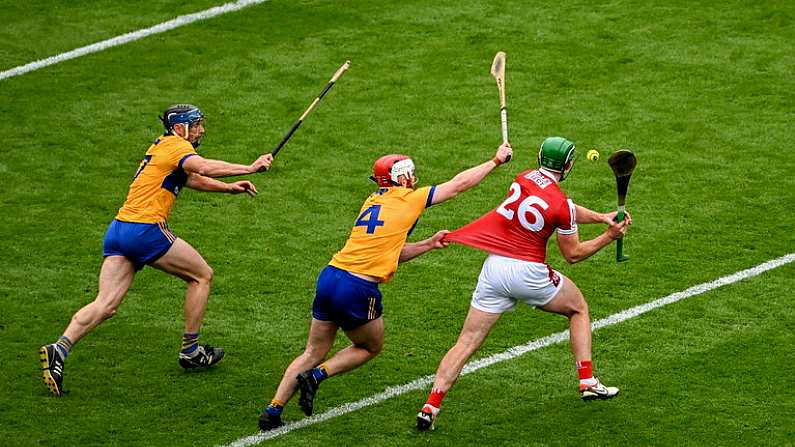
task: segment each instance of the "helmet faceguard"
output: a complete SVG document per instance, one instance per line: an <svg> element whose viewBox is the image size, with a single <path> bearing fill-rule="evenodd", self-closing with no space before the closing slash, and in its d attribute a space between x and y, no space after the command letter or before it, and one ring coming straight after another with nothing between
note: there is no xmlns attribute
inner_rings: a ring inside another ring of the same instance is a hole
<svg viewBox="0 0 795 447"><path fill-rule="evenodd" d="M370 178L377 183L379 187L402 186L399 181L400 176L404 176L408 182L407 187L412 187L417 180L414 174L415 167L410 157L398 154L391 154L379 158L375 163L373 167L373 174Z"/></svg>
<svg viewBox="0 0 795 447"><path fill-rule="evenodd" d="M561 137L548 137L542 144L539 150L538 157L539 166L551 171L556 172L560 174L560 181L563 181L571 171L576 160L576 148L573 142Z"/></svg>
<svg viewBox="0 0 795 447"><path fill-rule="evenodd" d="M173 133L174 126L178 124L186 124L186 138L192 126L203 121L205 116L203 112L197 107L190 104L178 104L171 106L159 117L167 133ZM195 148L199 146L203 135L201 135L192 144Z"/></svg>

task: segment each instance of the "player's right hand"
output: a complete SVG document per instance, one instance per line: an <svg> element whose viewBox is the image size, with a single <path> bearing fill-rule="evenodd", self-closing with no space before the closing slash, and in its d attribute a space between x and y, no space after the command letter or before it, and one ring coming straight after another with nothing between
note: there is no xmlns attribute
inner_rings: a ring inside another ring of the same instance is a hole
<svg viewBox="0 0 795 447"><path fill-rule="evenodd" d="M629 222L628 220L623 220L620 222L612 222L607 230L608 235L614 240L622 238L625 234L628 228Z"/></svg>
<svg viewBox="0 0 795 447"><path fill-rule="evenodd" d="M441 230L434 234L430 239L433 248L437 249L438 248L445 248L451 243L443 238L451 232L447 230Z"/></svg>
<svg viewBox="0 0 795 447"><path fill-rule="evenodd" d="M498 149L495 155L494 160L498 162L498 164L502 164L508 162L512 157L512 148L510 144L506 142L501 145Z"/></svg>
<svg viewBox="0 0 795 447"><path fill-rule="evenodd" d="M252 172L262 172L267 171L270 167L272 163L273 159L273 155L269 153L261 156L250 165Z"/></svg>

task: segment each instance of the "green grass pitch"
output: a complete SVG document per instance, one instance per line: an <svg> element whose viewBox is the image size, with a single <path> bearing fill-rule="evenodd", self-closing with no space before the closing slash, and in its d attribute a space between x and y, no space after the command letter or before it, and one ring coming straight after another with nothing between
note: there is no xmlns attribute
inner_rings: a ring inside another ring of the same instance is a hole
<svg viewBox="0 0 795 447"><path fill-rule="evenodd" d="M639 159L627 203L635 222L624 244L631 261L616 265L612 246L582 264L566 266L552 243L549 262L577 282L588 298L593 320L795 251L795 158L792 141L795 97L795 5L789 2L717 1L358 1L272 1L0 82L0 445L76 445L207 446L227 444L256 432L258 414L270 398L288 362L304 348L316 275L345 241L359 206L374 186L367 178L373 160L385 153L404 152L414 157L421 184L438 183L492 156L500 140L497 90L488 69L497 50L507 52L507 98L514 159L469 193L425 212L411 240L459 227L499 204L516 172L535 165L536 149L545 136L562 135L603 154L597 164L581 158L563 187L576 202L601 211L615 207L615 183L605 159L614 148L630 147ZM435 432L418 434L413 426L425 389L266 441L266 445L791 445L795 432L793 276L792 263L748 280L679 302L593 334L596 373L623 391L614 401L585 404L578 399L573 363L566 344L554 345L463 377L447 398ZM156 115L172 102L198 103L208 115L202 155L243 163L270 149L347 58L353 65L280 154L271 173L249 176L262 191L256 199L184 191L169 222L172 229L201 252L217 273L201 337L228 350L228 359L206 373L186 374L176 365L182 327L183 282L148 268L139 274L119 313L79 343L66 363L65 397L53 399L41 384L37 348L60 335L74 312L95 297L103 232L121 204L143 153L159 131ZM383 286L387 332L384 353L365 367L324 383L315 406L319 413L433 373L442 355L456 340L484 254L464 247L450 247L402 265L393 281ZM0 1L0 71L213 6L214 2ZM563 317L522 309L504 317L478 355L485 356L567 328ZM294 399L284 416L293 422L303 417ZM582 228L582 237L594 237L599 228Z"/></svg>

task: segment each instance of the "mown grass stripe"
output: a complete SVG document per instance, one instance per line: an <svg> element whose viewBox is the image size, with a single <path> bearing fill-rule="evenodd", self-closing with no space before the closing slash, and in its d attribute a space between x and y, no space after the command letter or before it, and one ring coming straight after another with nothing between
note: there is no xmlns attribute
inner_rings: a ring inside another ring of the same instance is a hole
<svg viewBox="0 0 795 447"><path fill-rule="evenodd" d="M270 0L239 0L190 14L179 16L171 20L143 29L124 34L119 36L36 61L4 71L0 72L0 80L2 80L34 71L48 66L131 42L156 34L162 33L197 21L211 18L258 4L263 3Z"/></svg>
<svg viewBox="0 0 795 447"><path fill-rule="evenodd" d="M722 277L710 282L700 284L641 305L636 306L593 322L591 326L594 330L626 321L663 306L759 275L769 270L777 268L795 261L795 252L733 274ZM241 438L224 447L248 447L310 425L314 425L339 416L370 406L375 405L405 393L423 388L433 383L434 375L428 375L404 384L387 388L382 392L355 402L336 407L322 413L294 422L288 423L278 429ZM469 374L491 365L516 358L526 353L568 340L570 331L566 330L507 349L503 352L468 363L462 371L462 375Z"/></svg>

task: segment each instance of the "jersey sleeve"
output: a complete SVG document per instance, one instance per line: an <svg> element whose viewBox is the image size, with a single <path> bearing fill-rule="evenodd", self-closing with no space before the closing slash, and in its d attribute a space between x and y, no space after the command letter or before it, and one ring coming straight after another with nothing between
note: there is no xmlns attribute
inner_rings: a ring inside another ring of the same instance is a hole
<svg viewBox="0 0 795 447"><path fill-rule="evenodd" d="M406 197L411 206L412 210L419 214L426 208L432 206L433 196L436 186L422 187L412 192Z"/></svg>
<svg viewBox="0 0 795 447"><path fill-rule="evenodd" d="M567 235L575 234L579 231L576 222L576 212L574 202L570 199L566 199L565 203L562 205L558 215L558 226L557 230L558 234Z"/></svg>
<svg viewBox="0 0 795 447"><path fill-rule="evenodd" d="M198 154L190 143L185 142L185 144L177 144L167 152L166 156L168 165L174 169L181 168L185 160L192 156L197 156Z"/></svg>

